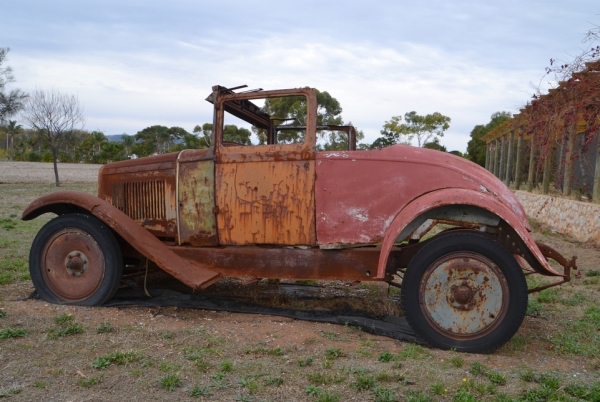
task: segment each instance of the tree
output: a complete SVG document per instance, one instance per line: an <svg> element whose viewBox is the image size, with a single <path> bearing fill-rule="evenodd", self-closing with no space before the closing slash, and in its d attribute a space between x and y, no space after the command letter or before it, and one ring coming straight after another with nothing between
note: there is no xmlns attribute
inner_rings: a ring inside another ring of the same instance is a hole
<svg viewBox="0 0 600 402"><path fill-rule="evenodd" d="M125 152L126 155L129 156L132 147L135 143L135 138L132 136L125 134L121 135L121 140L123 144Z"/></svg>
<svg viewBox="0 0 600 402"><path fill-rule="evenodd" d="M485 125L476 125L470 134L471 139L467 145L467 149L466 158L482 166L486 165L485 164L486 153L485 142L480 138L484 135L491 131L491 130L512 117L511 113L507 112L496 112L491 115L490 121Z"/></svg>
<svg viewBox="0 0 600 402"><path fill-rule="evenodd" d="M286 124L294 126L306 126L307 104L305 96L287 96L289 97L271 98L265 100L264 111L269 114L276 124ZM342 109L338 100L330 95L327 91L322 91L316 90L317 106L317 125L344 125L343 120L341 115ZM304 131L285 130L279 133L277 141L281 143L295 143L304 141ZM267 141L267 136L264 130L253 129L259 139L259 144L265 144ZM319 132L318 136L324 138L327 132Z"/></svg>
<svg viewBox="0 0 600 402"><path fill-rule="evenodd" d="M15 81L11 67L4 67L2 66L10 49L8 48L0 48L0 124L4 123L6 119L16 114L23 108L25 100L27 99L28 95L19 89L14 89L9 92L5 92L6 86Z"/></svg>
<svg viewBox="0 0 600 402"><path fill-rule="evenodd" d="M199 139L201 144L201 148L207 148L211 146L213 142L213 123L204 123L202 126L196 125L193 130L193 132Z"/></svg>
<svg viewBox="0 0 600 402"><path fill-rule="evenodd" d="M447 148L444 146L440 144L440 142L439 138L436 138L432 141L427 143L422 147L424 148L436 150L443 152L447 152Z"/></svg>
<svg viewBox="0 0 600 402"><path fill-rule="evenodd" d="M9 121L9 124L5 127L6 137L6 147L7 157L9 153L9 138L10 140L10 145L11 143L13 148L14 146L14 137L22 131L22 127L23 126L15 124L18 122L14 121Z"/></svg>
<svg viewBox="0 0 600 402"><path fill-rule="evenodd" d="M50 148L52 155L55 177L55 183L57 187L60 186L57 163L59 148L65 137L68 133L79 127L83 127L85 120L82 108L76 95L63 94L56 90L46 91L36 89L32 95L26 101L22 115L24 122L37 131L41 141Z"/></svg>
<svg viewBox="0 0 600 402"><path fill-rule="evenodd" d="M380 148L398 143L410 145L415 138L418 147L422 147L428 143L439 139L450 126L451 118L436 112L424 116L418 115L414 110L404 115L405 123L402 123L402 116L393 116L390 121L386 121L381 131L382 139L377 138L370 148Z"/></svg>

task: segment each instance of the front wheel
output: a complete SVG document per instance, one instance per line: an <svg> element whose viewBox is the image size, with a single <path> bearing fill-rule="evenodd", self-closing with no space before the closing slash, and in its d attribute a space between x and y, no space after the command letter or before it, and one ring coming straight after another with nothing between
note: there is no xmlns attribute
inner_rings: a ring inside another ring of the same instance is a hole
<svg viewBox="0 0 600 402"><path fill-rule="evenodd" d="M408 322L415 332L431 345L443 349L454 349L465 352L485 353L493 351L507 342L517 331L523 320L527 306L528 294L526 282L520 266L512 254L499 244L489 238L473 233L444 234L423 247L410 262L403 279L401 297L402 306Z"/></svg>
<svg viewBox="0 0 600 402"><path fill-rule="evenodd" d="M49 302L60 304L70 304L91 306L102 304L113 296L120 284L123 268L123 259L119 245L112 231L101 221L93 216L82 214L66 214L55 218L43 226L35 237L31 248L29 262L32 281L40 297Z"/></svg>

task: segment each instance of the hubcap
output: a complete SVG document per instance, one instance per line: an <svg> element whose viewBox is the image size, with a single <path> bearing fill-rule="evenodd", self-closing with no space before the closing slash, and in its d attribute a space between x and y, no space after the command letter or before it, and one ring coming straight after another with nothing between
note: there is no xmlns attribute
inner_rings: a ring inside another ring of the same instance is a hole
<svg viewBox="0 0 600 402"><path fill-rule="evenodd" d="M447 255L438 260L428 268L422 278L420 285L420 305L426 319L438 332L455 339L475 339L489 333L499 324L506 313L509 301L508 285L500 268L490 260L480 254L468 252L460 252Z"/></svg>

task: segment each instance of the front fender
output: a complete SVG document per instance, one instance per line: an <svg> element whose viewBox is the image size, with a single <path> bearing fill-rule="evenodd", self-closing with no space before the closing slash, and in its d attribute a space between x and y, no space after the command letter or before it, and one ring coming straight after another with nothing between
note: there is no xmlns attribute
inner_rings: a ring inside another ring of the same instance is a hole
<svg viewBox="0 0 600 402"><path fill-rule="evenodd" d="M424 213L438 207L452 205L471 205L489 211L510 225L522 240L539 264L540 273L553 276L564 276L556 271L550 266L528 231L521 221L513 211L488 193L465 189L447 188L428 193L410 202L397 214L386 232L382 245L378 266L377 278L385 278L386 265L390 251L399 235L410 223Z"/></svg>
<svg viewBox="0 0 600 402"><path fill-rule="evenodd" d="M59 215L72 212L82 212L94 215L109 226L134 248L144 256L155 263L163 270L194 289L203 289L220 279L221 274L202 264L184 259L171 251L168 247L124 213L106 201L90 194L76 191L58 191L43 196L33 201L25 210L22 215L22 220L30 220L50 211Z"/></svg>

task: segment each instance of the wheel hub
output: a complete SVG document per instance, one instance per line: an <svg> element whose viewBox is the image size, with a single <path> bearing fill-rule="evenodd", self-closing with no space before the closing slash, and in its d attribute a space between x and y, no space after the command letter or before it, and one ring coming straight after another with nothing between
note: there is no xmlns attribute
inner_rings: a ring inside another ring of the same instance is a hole
<svg viewBox="0 0 600 402"><path fill-rule="evenodd" d="M466 305L473 300L473 290L466 283L459 286L452 285L450 290L452 294L450 300L459 304L460 305Z"/></svg>
<svg viewBox="0 0 600 402"><path fill-rule="evenodd" d="M499 267L490 260L478 253L462 252L447 255L433 263L427 270L421 281L420 288L421 307L431 325L445 335L455 339L476 338L484 335L494 329L505 314L508 304L508 285Z"/></svg>
<svg viewBox="0 0 600 402"><path fill-rule="evenodd" d="M77 251L70 252L65 260L65 266L68 274L76 277L80 277L87 271L88 267L88 258L83 252Z"/></svg>

